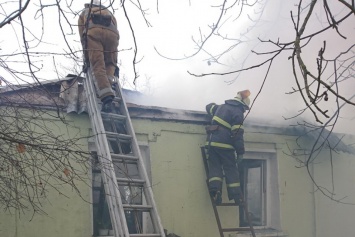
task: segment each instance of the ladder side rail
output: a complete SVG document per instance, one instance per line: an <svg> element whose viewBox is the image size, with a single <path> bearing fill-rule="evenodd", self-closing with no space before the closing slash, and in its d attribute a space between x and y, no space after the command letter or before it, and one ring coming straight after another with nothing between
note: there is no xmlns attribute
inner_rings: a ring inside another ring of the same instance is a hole
<svg viewBox="0 0 355 237"><path fill-rule="evenodd" d="M119 201L120 199L120 195L117 184L115 184L115 175L113 167L111 162L107 159L107 155L101 152L100 152L99 156L100 163L102 168L101 169L103 179L105 188L106 196L107 203L112 211L110 211L110 215L113 228L118 230L114 232L120 234L117 236L124 236L123 233L125 225L123 221L122 216L119 211L120 207ZM107 138L103 136L98 136L99 143L101 141ZM104 144L100 143L102 144L97 145L102 148Z"/></svg>
<svg viewBox="0 0 355 237"><path fill-rule="evenodd" d="M157 207L155 202L151 184L146 171L139 148L135 133L133 127L132 123L128 110L125 99L123 96L122 89L119 83L118 82L119 92L121 96L121 97L123 108L124 111L122 111L126 117L126 125L128 134L132 136L132 147L134 154L138 156L139 162L138 162L141 175L144 177L141 177L145 180L145 184L143 189L146 195L145 196L148 202L152 207L152 220L154 227L155 231L159 231L161 235L161 237L165 237L165 233L163 227L160 217L158 213Z"/></svg>
<svg viewBox="0 0 355 237"><path fill-rule="evenodd" d="M106 194L106 199L110 209L110 214L111 220L115 235L115 237L124 236L129 236L129 234L127 226L120 194L117 183L113 165L107 140L104 129L100 111L96 99L96 94L95 89L93 83L93 77L90 68L88 73L86 75L86 83L84 83L85 88L88 102L89 114L92 126L94 130L95 137L95 141L98 151L98 158L101 164L102 168L102 177L104 182L104 186Z"/></svg>
<svg viewBox="0 0 355 237"><path fill-rule="evenodd" d="M248 204L245 198L244 199L244 194L242 194L242 205L248 222L249 226L249 230L251 231L252 237L256 237L255 231L253 226L252 221L250 217L250 214L248 208Z"/></svg>

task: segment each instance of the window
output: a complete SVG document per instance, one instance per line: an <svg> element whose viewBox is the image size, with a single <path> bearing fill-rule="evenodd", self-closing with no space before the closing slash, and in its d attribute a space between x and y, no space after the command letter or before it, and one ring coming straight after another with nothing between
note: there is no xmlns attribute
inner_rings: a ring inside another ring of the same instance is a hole
<svg viewBox="0 0 355 237"><path fill-rule="evenodd" d="M247 200L248 208L253 226L257 229L270 229L279 230L281 229L280 218L280 206L278 180L278 168L276 156L276 151L272 149L268 150L261 149L259 150L247 151L241 164L239 169L241 186L244 194L244 199ZM240 216L240 226L245 227L249 226L246 217L245 212L241 206L240 208L239 214Z"/></svg>
<svg viewBox="0 0 355 237"><path fill-rule="evenodd" d="M112 229L112 227L104 190L104 186L101 175L100 165L95 152L93 152L92 179L93 224L93 235L96 236L108 235L113 233L105 232L102 231L108 231ZM151 224L148 220L147 214L140 211L126 211L125 214L128 226L129 233L133 234L152 229ZM126 186L120 186L119 188L123 204L141 204L145 202L142 187ZM119 163L114 166L117 178L122 178L127 177L127 173L131 179L139 179L138 174L138 168L136 164L127 164ZM143 160L144 161L149 178L150 178L150 169L149 148L147 144L139 144L140 149Z"/></svg>
<svg viewBox="0 0 355 237"><path fill-rule="evenodd" d="M247 200L248 210L253 226L263 226L266 224L265 221L265 160L253 160L249 159L242 161L240 169L240 179L241 185L244 195L244 200ZM244 227L249 225L246 217L244 208L241 205L240 210L240 226Z"/></svg>

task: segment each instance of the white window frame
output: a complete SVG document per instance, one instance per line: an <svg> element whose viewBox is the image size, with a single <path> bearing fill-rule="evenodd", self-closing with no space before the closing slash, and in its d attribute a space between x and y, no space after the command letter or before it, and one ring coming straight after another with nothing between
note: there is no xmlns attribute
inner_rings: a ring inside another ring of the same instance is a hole
<svg viewBox="0 0 355 237"><path fill-rule="evenodd" d="M263 208L263 215L265 219L264 221L265 225L263 226L256 226L255 229L268 229L281 230L280 206L278 170L278 165L276 153L276 149L248 149L244 155L244 159L250 159L263 160L265 161L264 176L264 182L265 194L263 202L265 206Z"/></svg>
<svg viewBox="0 0 355 237"><path fill-rule="evenodd" d="M257 209L258 214L261 216L259 221L253 221L253 224L255 227L260 226L266 226L266 184L267 180L266 175L266 160L262 159L245 159L242 163L241 171L240 176L241 185L243 188L244 200L247 200L248 206L248 212L253 214L253 210L256 206L260 209ZM256 201L259 201L258 205L255 206L255 204L250 201L257 196L255 194L250 195L249 191L249 186L252 182L248 179L251 177L256 178L253 174L243 171L250 171L255 168L259 169L257 173L259 175L257 180L259 190L258 191L258 197L261 197ZM245 211L241 205L240 210L240 225L243 227L248 227L249 225L246 218ZM251 163L255 161L258 163Z"/></svg>

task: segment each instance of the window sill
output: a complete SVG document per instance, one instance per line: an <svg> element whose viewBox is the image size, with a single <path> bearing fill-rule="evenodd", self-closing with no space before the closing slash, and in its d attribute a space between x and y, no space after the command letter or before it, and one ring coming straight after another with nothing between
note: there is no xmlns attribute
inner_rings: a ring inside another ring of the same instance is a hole
<svg viewBox="0 0 355 237"><path fill-rule="evenodd" d="M284 232L273 229L259 229L255 228L255 233L256 237L286 237L289 236L285 233ZM246 231L242 233L241 232L237 233L231 233L228 235L226 236L231 237L252 237L251 232L247 231Z"/></svg>

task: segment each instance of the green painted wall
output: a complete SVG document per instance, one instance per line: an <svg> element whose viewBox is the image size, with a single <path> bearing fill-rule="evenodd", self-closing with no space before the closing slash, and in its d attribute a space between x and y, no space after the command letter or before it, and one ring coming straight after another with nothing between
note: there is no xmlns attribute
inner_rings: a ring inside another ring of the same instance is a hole
<svg viewBox="0 0 355 237"><path fill-rule="evenodd" d="M145 137L149 143L151 153L152 175L152 183L157 205L160 212L164 227L167 230L181 236L207 236L206 232L211 236L218 236L218 230L216 227L215 221L205 182L206 178L202 160L200 146L203 145L205 138L203 126L199 126L179 123L163 122L155 122L147 120L133 120L134 127L137 134L149 134Z"/></svg>
<svg viewBox="0 0 355 237"><path fill-rule="evenodd" d="M143 119L132 119L138 140L149 144L151 164L153 190L164 228L170 233L174 233L182 237L219 237L218 230L207 190L205 173L200 148L205 143L205 131L203 125ZM351 236L350 228L354 222L354 207L341 205L331 201L318 193L314 196L314 187L305 168L299 168L299 162L287 154L293 151L302 152L295 143L295 136L281 134L279 130L276 134L272 129L246 127L245 141L247 150L276 150L278 179L277 184L279 188L277 195L280 199L280 224L283 232L291 237L316 237ZM63 197L55 191L50 193L50 202L44 202L44 208L48 216L32 215L32 213L0 214L0 236L9 237L35 237L40 236L63 237L87 237L91 236L92 223L91 204L87 202L91 200L91 188L83 183L77 183L83 199L77 195L75 191L68 188L63 190L70 198ZM344 195L349 194L349 189L341 188L344 183L351 188L351 200L355 200L353 171L355 167L354 156L341 153L335 157L333 165L337 168L335 174L336 190ZM66 131L59 121L57 127L52 131L69 136L76 136L79 130L85 137L88 133L90 124L87 116L68 115L69 121L79 129ZM329 169L330 161L320 159L313 171L317 179L324 183L320 183L329 189ZM224 227L233 227L237 222L237 208L232 207L219 209ZM87 147L87 140L81 140L82 145ZM339 214L344 218L332 218ZM223 199L226 200L225 189ZM231 234L230 237L239 235Z"/></svg>
<svg viewBox="0 0 355 237"><path fill-rule="evenodd" d="M34 214L31 212L22 212L11 210L11 214L2 210L0 217L0 237L60 237L64 236L69 237L87 237L91 236L91 207L90 203L91 197L91 189L83 182L75 181L81 196L69 186L65 186L54 184L59 191L52 189L48 192L48 200L42 201L42 207L47 215ZM69 128L61 122L54 119L56 115L49 112L47 115L41 115L45 122L40 124L51 126L54 134L61 135L65 138L82 137L77 143L87 150L88 144L87 138L89 130L90 124L87 116L70 115L66 115L66 120L69 124ZM73 168L83 170L81 167L73 162ZM89 176L82 177L90 182Z"/></svg>
<svg viewBox="0 0 355 237"><path fill-rule="evenodd" d="M183 237L210 237L219 236L217 227L207 190L205 173L201 155L200 146L204 144L205 136L204 126L170 122L161 122L135 119L133 123L139 139L149 143L151 154L153 189L164 227L169 231ZM292 237L314 237L314 207L312 191L312 184L304 168L295 168L298 164L294 159L287 155L288 149L296 149L294 142L295 137L271 134L271 131L264 131L246 128L245 139L247 150L276 148L278 164L281 217L281 223L282 231ZM237 222L237 210L233 207L223 207L220 212L224 227L233 227ZM224 200L227 200L224 189Z"/></svg>
<svg viewBox="0 0 355 237"><path fill-rule="evenodd" d="M317 163L314 167L314 171L313 171L316 183L327 196L318 191L315 193L316 207L317 227L316 231L317 237L348 236L354 236L355 214L355 156L347 153L340 152L338 153L333 153L332 159L329 157L329 153L321 153L319 157L316 160ZM353 139L347 143L350 144L355 144L355 139Z"/></svg>

